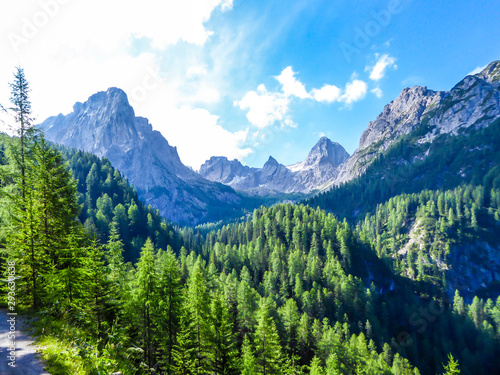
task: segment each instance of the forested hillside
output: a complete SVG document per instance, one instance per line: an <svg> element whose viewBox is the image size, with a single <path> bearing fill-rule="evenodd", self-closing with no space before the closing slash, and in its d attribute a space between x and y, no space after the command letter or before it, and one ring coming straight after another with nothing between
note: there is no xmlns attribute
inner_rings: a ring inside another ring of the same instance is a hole
<svg viewBox="0 0 500 375"><path fill-rule="evenodd" d="M387 203L378 206L373 216L369 214L356 225L362 237L369 240L379 257L392 263L395 272L414 280L431 283L443 288L451 298L457 288L471 300L476 294L496 298L500 293L500 280L496 274L500 266L500 239L498 235L500 228L500 191L498 187L487 190L482 186L468 185L445 191L432 191L424 190L419 193L400 195L390 199Z"/></svg>
<svg viewBox="0 0 500 375"><path fill-rule="evenodd" d="M164 249L168 245L180 248L179 238L173 226L162 218L158 210L144 204L138 197L137 193L117 170L112 167L109 160L99 158L92 154L64 147L58 146L78 182L77 187L79 195L79 202L84 205L78 218L90 234L95 234L101 243L107 243L113 225L116 227L124 244L124 254L125 260L134 262L138 259L140 250L149 237Z"/></svg>
<svg viewBox="0 0 500 375"><path fill-rule="evenodd" d="M411 133L402 137L386 151L379 155L361 176L305 201L309 205L323 208L341 217L345 217L352 221L362 219L366 213L373 213L378 204L386 202L390 198L403 193L417 193L425 189L452 189L464 184L482 185L488 191L493 187L500 188L500 121L498 120L483 129L462 129L458 135L440 134L430 142L417 142L418 139L432 130L426 123L422 123ZM377 152L375 144L372 149L365 152Z"/></svg>
<svg viewBox="0 0 500 375"><path fill-rule="evenodd" d="M34 327L44 348L43 355L53 374L204 374L459 374L493 374L500 368L500 300L491 271L477 286L469 281L476 278L475 268L496 267L491 253L498 252L500 193L496 169L486 170L496 160L484 158L477 173L471 168L471 184L447 190L424 190L414 194L386 193L381 183L366 184L366 197L374 193L371 212L355 225L323 210L306 205L281 204L258 209L241 222L181 229L162 221L157 211L140 203L134 190L108 162L75 150L55 148L31 125L29 91L22 69L18 69L12 88L12 102L17 136L0 141L1 183L0 207L2 270L6 277L15 276L15 288L4 283L3 303L12 311L26 311L36 317ZM331 210L343 203L359 208L352 194L363 187L358 180L332 192L341 198ZM372 168L380 168L389 157L383 157Z"/></svg>

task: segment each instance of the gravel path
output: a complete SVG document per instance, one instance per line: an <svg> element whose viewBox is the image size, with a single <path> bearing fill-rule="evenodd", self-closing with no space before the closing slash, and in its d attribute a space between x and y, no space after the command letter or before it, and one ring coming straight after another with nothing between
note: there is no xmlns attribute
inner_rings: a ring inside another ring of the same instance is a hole
<svg viewBox="0 0 500 375"><path fill-rule="evenodd" d="M36 347L32 338L26 334L21 330L23 326L23 318L18 316L9 316L6 310L0 309L0 375L51 375L42 369L44 366L36 352ZM15 367L10 366L9 363L12 363L10 356L9 341L9 335L11 327L11 321L8 320L15 317L15 330L16 334L15 341L16 346L15 355Z"/></svg>

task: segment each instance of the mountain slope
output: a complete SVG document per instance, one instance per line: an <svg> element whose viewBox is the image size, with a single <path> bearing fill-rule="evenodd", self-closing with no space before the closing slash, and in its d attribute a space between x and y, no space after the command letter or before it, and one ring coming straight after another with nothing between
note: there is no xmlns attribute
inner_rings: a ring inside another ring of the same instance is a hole
<svg viewBox="0 0 500 375"><path fill-rule="evenodd" d="M415 129L419 128L419 134L414 143L430 144L439 135L445 134L456 135L467 129L473 131L486 127L500 117L500 61L495 61L478 74L466 77L448 92L429 90L425 87L416 86L411 88L405 88L395 100L385 106L382 112L375 121L370 122L368 127L361 136L359 147L347 162L342 165L337 178L331 181L330 185L338 185L361 175L365 172L368 166L383 152L389 149L401 136L412 133L416 135Z"/></svg>
<svg viewBox="0 0 500 375"><path fill-rule="evenodd" d="M330 183L337 186L307 202L313 205L318 205L334 212L340 216L355 219L360 213L373 211L377 204L381 203L398 194L418 192L424 189L451 189L465 183L484 184L485 188L491 188L493 182L499 179L500 165L500 62L494 62L479 74L466 77L449 92L436 92L418 87L404 90L396 100L387 105L377 119L371 123L361 138L360 147L347 162L340 166L339 176Z"/></svg>
<svg viewBox="0 0 500 375"><path fill-rule="evenodd" d="M121 89L111 88L104 92L100 92L90 97L87 102L74 104L73 112L66 116L61 114L47 119L41 125L47 137L50 141L86 151L101 157L106 157L134 186L143 200L159 209L164 217L179 223L195 224L209 220L219 220L224 217L239 215L247 202L229 187L206 180L198 174L182 164L175 147L170 146L165 138L157 131L153 130L147 119L135 116L133 108L129 104L126 94Z"/></svg>
<svg viewBox="0 0 500 375"><path fill-rule="evenodd" d="M223 157L214 157L204 163L200 169L200 174L208 179L226 184L237 190L251 192L255 194L267 194L275 192L286 193L309 193L320 188L334 178L337 174L338 167L350 156L340 144L331 141L323 136L312 149L305 160L290 166L283 166L271 156L261 169L245 167L237 160L230 161Z"/></svg>

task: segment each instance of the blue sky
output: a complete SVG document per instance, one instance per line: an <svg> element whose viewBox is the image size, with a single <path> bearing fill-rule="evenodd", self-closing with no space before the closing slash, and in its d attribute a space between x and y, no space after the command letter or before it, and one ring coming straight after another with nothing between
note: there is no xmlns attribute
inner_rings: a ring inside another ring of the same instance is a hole
<svg viewBox="0 0 500 375"><path fill-rule="evenodd" d="M28 1L7 0L0 5L0 48L3 52L0 64L0 103L8 99L8 86L14 65L23 64L33 89L32 98L35 113L40 121L51 115L70 112L74 101L84 101L93 93L115 86L125 89L137 114L148 118L178 150L182 160L195 169L211 155L223 155L241 160L248 165L260 167L271 155L284 164L292 164L303 159L322 134L339 143L351 154L355 151L362 131L405 86L423 85L436 90L448 90L470 72L500 58L500 1L427 2L411 0L363 1L319 0L300 1L272 0L188 0L181 2L150 0L143 1L53 0Z"/></svg>

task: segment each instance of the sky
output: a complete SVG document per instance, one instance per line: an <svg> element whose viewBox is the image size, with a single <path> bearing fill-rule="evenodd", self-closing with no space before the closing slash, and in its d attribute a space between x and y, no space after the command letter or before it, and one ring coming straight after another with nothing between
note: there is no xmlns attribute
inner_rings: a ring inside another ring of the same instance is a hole
<svg viewBox="0 0 500 375"><path fill-rule="evenodd" d="M31 101L37 124L51 116L70 113L75 102L85 102L92 94L117 86L125 91L137 115L148 118L154 128L162 133L171 145L176 146L182 161L196 170L211 156L224 156L254 167L261 167L271 155L285 166L303 160L320 137L326 136L342 145L351 154L357 149L361 134L391 100L395 99L405 87L420 85L436 90L449 90L465 76L500 58L500 1L482 1L350 0L142 0L1 0L0 8L0 104L8 106L12 78L15 66L22 66L32 89Z"/></svg>

